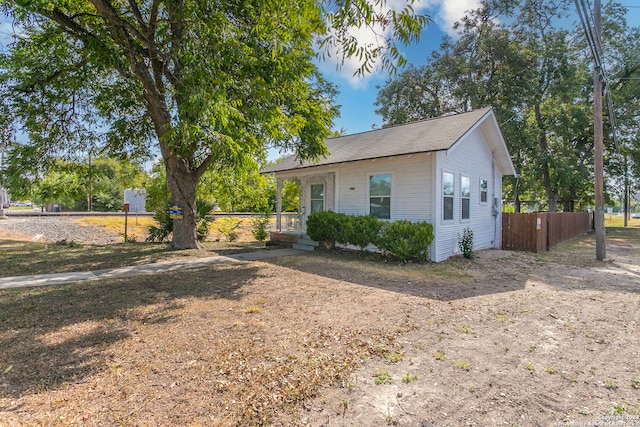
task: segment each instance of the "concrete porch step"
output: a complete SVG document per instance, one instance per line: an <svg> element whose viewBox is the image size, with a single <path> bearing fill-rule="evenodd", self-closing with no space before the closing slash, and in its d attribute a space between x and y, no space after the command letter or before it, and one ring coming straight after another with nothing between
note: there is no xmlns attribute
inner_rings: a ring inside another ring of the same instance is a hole
<svg viewBox="0 0 640 427"><path fill-rule="evenodd" d="M293 249L303 250L306 251L314 251L315 248L319 246L319 243L310 239L308 235L302 235L302 237L298 239L297 240L292 246Z"/></svg>
<svg viewBox="0 0 640 427"><path fill-rule="evenodd" d="M302 245L306 245L310 246L319 247L319 242L314 241L308 238L301 238L297 240L296 243Z"/></svg>
<svg viewBox="0 0 640 427"><path fill-rule="evenodd" d="M315 247L313 246L295 243L293 244L292 245L292 249L294 249L306 251L314 251Z"/></svg>

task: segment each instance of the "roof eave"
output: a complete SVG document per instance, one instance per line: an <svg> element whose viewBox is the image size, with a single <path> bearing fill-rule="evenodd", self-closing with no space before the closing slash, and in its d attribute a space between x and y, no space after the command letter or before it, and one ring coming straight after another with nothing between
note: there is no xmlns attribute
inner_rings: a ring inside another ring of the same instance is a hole
<svg viewBox="0 0 640 427"><path fill-rule="evenodd" d="M426 154L443 151L447 149L435 149L431 150L399 153L398 154L373 157L361 158L350 160L346 160L315 164L305 165L289 168L285 168L274 170L269 170L267 169L260 171L260 174L276 173L283 172L289 172L327 166L331 166L366 161L373 161L381 159L394 158L422 154Z"/></svg>

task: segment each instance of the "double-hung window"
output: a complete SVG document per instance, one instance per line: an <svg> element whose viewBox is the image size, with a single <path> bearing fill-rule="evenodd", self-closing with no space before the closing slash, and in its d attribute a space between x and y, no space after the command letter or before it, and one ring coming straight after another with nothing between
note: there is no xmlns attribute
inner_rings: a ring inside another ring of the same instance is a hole
<svg viewBox="0 0 640 427"><path fill-rule="evenodd" d="M371 175L369 178L369 213L374 216L380 219L391 219L391 174L381 174L377 175Z"/></svg>
<svg viewBox="0 0 640 427"><path fill-rule="evenodd" d="M454 173L443 172L442 179L443 210L443 220L453 220L454 216Z"/></svg>
<svg viewBox="0 0 640 427"><path fill-rule="evenodd" d="M471 183L470 178L465 176L461 176L461 220L470 219L470 199Z"/></svg>
<svg viewBox="0 0 640 427"><path fill-rule="evenodd" d="M313 184L310 186L311 198L311 213L319 212L324 210L324 184Z"/></svg>
<svg viewBox="0 0 640 427"><path fill-rule="evenodd" d="M488 199L488 181L485 179L480 179L480 202L483 203L487 203Z"/></svg>

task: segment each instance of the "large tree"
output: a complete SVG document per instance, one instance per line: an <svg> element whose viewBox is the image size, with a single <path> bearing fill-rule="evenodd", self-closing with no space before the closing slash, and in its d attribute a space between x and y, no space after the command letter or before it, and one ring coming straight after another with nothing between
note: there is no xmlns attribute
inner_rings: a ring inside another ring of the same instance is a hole
<svg viewBox="0 0 640 427"><path fill-rule="evenodd" d="M607 183L611 194L629 204L628 195L636 195L640 190L640 121L640 44L640 28L629 28L625 19L626 9L615 3L606 3L602 14L603 22L603 50L607 59L606 70L608 78L608 85L605 89L605 94L611 94L612 106L605 102L605 112L609 118L605 123L605 131L608 135L612 130L610 126L612 116L616 124L616 146L608 151L605 161L605 166L609 172Z"/></svg>
<svg viewBox="0 0 640 427"><path fill-rule="evenodd" d="M569 11L564 3L539 0L487 0L479 8L470 12L455 26L460 36L454 41L445 38L439 52L433 54L424 66L407 70L381 88L377 100L378 110L387 125L454 112L491 106L495 109L519 175L507 191L519 207L520 200L532 201L539 208L573 210L576 201L586 205L593 200L592 181L593 172L592 87L590 64L583 35L563 28ZM612 90L618 102L619 130L627 129L627 141L637 136L637 91L633 90L638 69L637 30L627 28L624 22L624 8L609 3L606 13L607 44L605 50L609 66L615 69ZM610 172L619 157L610 149L608 159Z"/></svg>
<svg viewBox="0 0 640 427"><path fill-rule="evenodd" d="M41 158L86 151L88 147L106 147L110 153L125 155L148 153L152 147L161 154L173 203L182 207L184 218L174 222L173 245L178 248L199 247L196 231L195 198L197 182L206 170L264 156L266 146L277 146L296 153L302 159L322 156L327 152L322 140L328 137L336 111L327 88L314 63L317 45L326 53L360 57L363 73L377 63L389 68L402 61L394 39L407 44L418 37L428 18L414 14L409 0L399 10L388 7L385 0L279 0L275 1L255 0L0 0L4 13L13 17L19 33L7 53L0 58L0 89L13 117L29 135L29 149L38 151ZM361 46L347 28L354 26L369 26L388 36L378 40L379 44Z"/></svg>

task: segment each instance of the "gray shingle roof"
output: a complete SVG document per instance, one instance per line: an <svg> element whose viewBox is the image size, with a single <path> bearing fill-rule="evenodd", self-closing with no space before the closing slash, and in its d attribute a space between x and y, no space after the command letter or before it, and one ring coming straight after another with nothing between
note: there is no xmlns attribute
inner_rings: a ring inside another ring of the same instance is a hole
<svg viewBox="0 0 640 427"><path fill-rule="evenodd" d="M493 110L490 107L469 112L435 118L407 124L329 139L325 142L330 154L316 162L306 161L301 164L294 154L261 171L265 173L285 171L321 165L325 165L409 154L448 150L477 123Z"/></svg>

